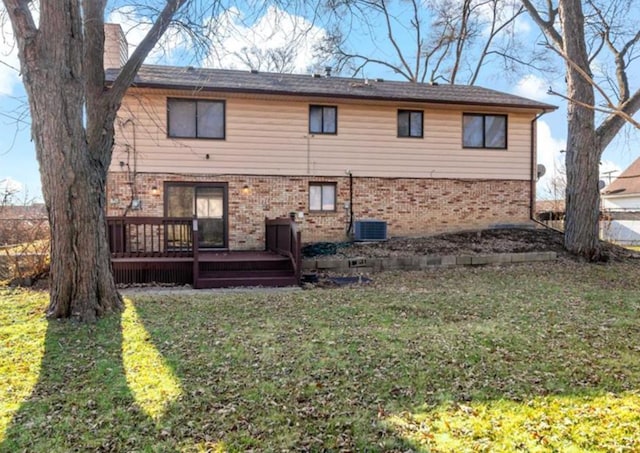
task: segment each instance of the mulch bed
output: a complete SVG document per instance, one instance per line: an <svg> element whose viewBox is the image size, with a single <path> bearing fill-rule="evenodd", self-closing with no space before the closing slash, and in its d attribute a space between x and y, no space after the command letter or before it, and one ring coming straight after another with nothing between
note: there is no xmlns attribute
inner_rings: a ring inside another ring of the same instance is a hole
<svg viewBox="0 0 640 453"><path fill-rule="evenodd" d="M469 232L443 234L425 237L408 238L402 237L391 238L386 241L376 242L351 243L341 243L335 249L335 258L345 258L366 257L375 258L420 255L475 255L499 253L515 253L555 251L560 259L580 260L563 249L563 234L555 230L544 228L509 228L507 229L492 229ZM608 260L623 261L640 258L640 254L610 243L602 242L601 247ZM320 250L326 250L330 251L331 247L319 247Z"/></svg>

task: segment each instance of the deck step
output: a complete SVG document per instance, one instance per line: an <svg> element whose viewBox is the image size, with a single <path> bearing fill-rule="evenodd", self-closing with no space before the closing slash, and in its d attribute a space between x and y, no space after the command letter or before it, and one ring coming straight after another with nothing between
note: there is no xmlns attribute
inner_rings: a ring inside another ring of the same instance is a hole
<svg viewBox="0 0 640 453"><path fill-rule="evenodd" d="M250 261L242 262L199 262L200 273L232 271L238 272L253 271L292 271L292 263L287 259L286 261L278 261L254 262Z"/></svg>
<svg viewBox="0 0 640 453"><path fill-rule="evenodd" d="M281 276L241 277L216 277L202 278L198 279L195 287L199 289L210 288L241 287L259 286L268 287L276 287L297 286L298 284L297 279L292 275L288 276Z"/></svg>
<svg viewBox="0 0 640 453"><path fill-rule="evenodd" d="M294 276L294 272L290 269L262 269L242 270L226 269L228 270L204 271L200 271L199 278L236 278L243 277L247 278L260 277L270 278L283 277L289 277Z"/></svg>
<svg viewBox="0 0 640 453"><path fill-rule="evenodd" d="M218 253L206 253L202 254L198 257L200 273L227 271L268 271L273 270L288 271L292 271L292 266L290 258L268 252L222 252Z"/></svg>
<svg viewBox="0 0 640 453"><path fill-rule="evenodd" d="M239 262L275 262L288 261L290 258L271 252L267 252L238 251L234 252L200 252L197 259L201 262L224 262L228 263Z"/></svg>

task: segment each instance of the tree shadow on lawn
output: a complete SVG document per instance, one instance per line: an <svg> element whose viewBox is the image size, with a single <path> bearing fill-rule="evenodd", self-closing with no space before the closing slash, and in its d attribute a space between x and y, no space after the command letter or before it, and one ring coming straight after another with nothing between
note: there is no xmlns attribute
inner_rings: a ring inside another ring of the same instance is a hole
<svg viewBox="0 0 640 453"><path fill-rule="evenodd" d="M500 344L501 336L471 329L455 322L450 330L437 337L439 320L428 320L432 313L416 311L398 322L397 304L368 311L340 300L340 292L332 293L334 304L318 318L313 314L329 304L327 292L286 296L294 299L289 304L269 295L244 296L242 300L222 296L215 300L188 300L163 296L131 302L122 317L110 317L93 326L69 326L57 321L48 322L40 379L31 396L18 410L0 447L2 451L58 451L77 450L120 451L143 450L163 451L268 450L289 449L313 451L402 451L436 447L448 452L471 444L438 443L439 437L472 437L477 448L491 441L514 406L527 426L526 407L548 398L553 402L565 398L589 402L615 391L612 400L626 399L627 390L638 388L637 358L624 362L618 353L607 355L607 335L598 335L598 350L591 356L561 350L561 333L539 338L517 338L523 344ZM522 445L545 447L543 422L552 420L543 412L531 415L541 422L523 434ZM638 414L637 397L619 410ZM587 405L566 417L585 416L581 411L602 410L599 406ZM412 324L412 329L398 331L397 322ZM611 425L616 423L616 412L606 418ZM633 423L619 433L627 436ZM513 405L503 410L501 400ZM497 413L482 408L492 404ZM637 367L626 374L625 366ZM498 423L493 429L485 424Z"/></svg>
<svg viewBox="0 0 640 453"><path fill-rule="evenodd" d="M640 418L640 370L631 339L625 343L631 349L610 351L635 321L623 319L620 326L597 332L590 325L577 332L564 332L556 326L541 326L537 336L515 335L498 328L488 333L485 328L493 323L444 322L432 319L431 311L413 313L401 320L393 303L376 307L351 305L337 292L319 292L285 296L261 295L197 300L173 299L137 300L138 314L154 343L181 382L183 393L179 402L162 419L169 425L182 428L177 435L201 447L213 440L237 451L281 449L320 451L402 451L435 448L450 452L491 445L509 448L548 448L553 438L560 449L602 446L640 447L637 428ZM545 425L559 421L573 427L544 431ZM161 317L177 304L184 308L170 319ZM574 341L591 345L583 349L571 349ZM412 326L406 331L397 325L404 322ZM504 421L513 417L511 427Z"/></svg>
<svg viewBox="0 0 640 453"><path fill-rule="evenodd" d="M94 325L70 325L67 321L48 320L44 343L44 351L37 383L28 399L22 403L5 432L5 438L0 447L0 451L130 451L153 446L163 448L166 444L165 435L154 420L135 399L123 362L123 319L119 315L107 317Z"/></svg>
<svg viewBox="0 0 640 453"><path fill-rule="evenodd" d="M143 321L133 303L129 302L123 315L106 318L91 326L75 325L59 321L48 321L39 376L30 396L20 405L5 433L0 451L212 451L274 450L290 447L299 450L323 450L325 445L346 449L354 445L352 430L359 426L350 413L317 413L299 392L289 395L292 386L283 388L267 374L256 373L247 346L227 344L228 337L221 337L225 346L212 355L207 351L220 345L220 338L206 329L208 320L190 318L186 320L197 333L164 317L155 315ZM410 445L399 437L391 443L404 451Z"/></svg>

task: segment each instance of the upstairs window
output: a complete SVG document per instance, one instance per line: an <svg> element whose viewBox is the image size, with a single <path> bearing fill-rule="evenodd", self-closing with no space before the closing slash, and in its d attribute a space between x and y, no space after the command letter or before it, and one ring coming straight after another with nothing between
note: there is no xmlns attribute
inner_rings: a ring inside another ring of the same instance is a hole
<svg viewBox="0 0 640 453"><path fill-rule="evenodd" d="M423 111L402 110L398 110L397 123L397 133L398 137L404 137L423 138Z"/></svg>
<svg viewBox="0 0 640 453"><path fill-rule="evenodd" d="M309 112L309 132L313 134L337 134L337 106L327 106L311 105Z"/></svg>
<svg viewBox="0 0 640 453"><path fill-rule="evenodd" d="M507 115L469 114L465 113L463 116L463 148L476 148L507 149Z"/></svg>
<svg viewBox="0 0 640 453"><path fill-rule="evenodd" d="M310 211L323 212L336 212L336 183L310 183L309 188L309 207Z"/></svg>
<svg viewBox="0 0 640 453"><path fill-rule="evenodd" d="M169 137L180 138L190 138L225 139L225 101L218 101L179 99L174 98L167 101L168 117L168 133Z"/></svg>

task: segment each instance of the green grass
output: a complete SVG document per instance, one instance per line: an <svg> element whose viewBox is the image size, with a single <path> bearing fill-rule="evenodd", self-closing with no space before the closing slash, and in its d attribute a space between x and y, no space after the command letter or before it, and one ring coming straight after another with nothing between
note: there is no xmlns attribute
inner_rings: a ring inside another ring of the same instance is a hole
<svg viewBox="0 0 640 453"><path fill-rule="evenodd" d="M292 292L135 296L130 298L125 312L88 326L43 320L46 294L0 288L0 451L247 451L297 450L404 451L640 451L640 267L631 264L587 265L560 263L499 268L449 269L418 273L379 274L372 286Z"/></svg>

